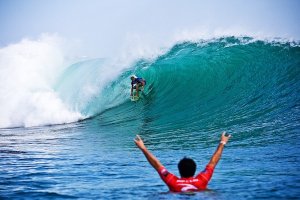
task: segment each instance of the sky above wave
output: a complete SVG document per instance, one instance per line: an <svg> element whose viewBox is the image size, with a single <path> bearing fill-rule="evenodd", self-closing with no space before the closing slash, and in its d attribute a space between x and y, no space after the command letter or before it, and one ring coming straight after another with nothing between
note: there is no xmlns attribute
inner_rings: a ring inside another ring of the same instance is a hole
<svg viewBox="0 0 300 200"><path fill-rule="evenodd" d="M261 35L273 37L279 37L300 40L300 28L299 24L300 18L299 10L300 6L300 1L294 0L229 0L225 1L207 0L191 0L187 1L171 0L160 1L155 0L59 0L0 0L0 48L19 41L24 38L36 38L45 33L56 34L78 45L80 49L77 53L83 56L108 56L132 43L140 43L140 45L158 45L178 37L196 37L201 34L212 35L216 33L221 33L249 35Z"/></svg>

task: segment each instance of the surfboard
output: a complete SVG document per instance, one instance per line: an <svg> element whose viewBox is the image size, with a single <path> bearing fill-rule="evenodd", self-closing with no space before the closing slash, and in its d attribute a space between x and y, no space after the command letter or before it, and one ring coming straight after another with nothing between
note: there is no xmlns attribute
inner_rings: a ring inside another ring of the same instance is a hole
<svg viewBox="0 0 300 200"><path fill-rule="evenodd" d="M140 98L140 94L144 91L144 87L141 87L139 91L139 96L136 96L136 90L133 91L133 96L131 96L131 101L138 101Z"/></svg>
<svg viewBox="0 0 300 200"><path fill-rule="evenodd" d="M139 97L134 95L132 96L131 97L131 101L138 101L139 99Z"/></svg>

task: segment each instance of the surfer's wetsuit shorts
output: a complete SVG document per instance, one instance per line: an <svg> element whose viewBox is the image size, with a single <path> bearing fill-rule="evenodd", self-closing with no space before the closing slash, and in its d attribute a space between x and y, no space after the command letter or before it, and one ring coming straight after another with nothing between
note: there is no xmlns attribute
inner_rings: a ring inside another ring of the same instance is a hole
<svg viewBox="0 0 300 200"><path fill-rule="evenodd" d="M165 167L161 167L158 171L159 174L161 178L166 184L172 192L186 192L204 190L207 188L207 185L211 178L213 174L214 168L210 166L207 165L204 171L200 172L197 176L189 178L179 178L171 173L168 172Z"/></svg>

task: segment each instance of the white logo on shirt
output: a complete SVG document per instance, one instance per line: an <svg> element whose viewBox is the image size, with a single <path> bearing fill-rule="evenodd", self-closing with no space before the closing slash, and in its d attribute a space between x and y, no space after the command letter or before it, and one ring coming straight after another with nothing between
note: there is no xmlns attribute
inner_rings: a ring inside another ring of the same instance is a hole
<svg viewBox="0 0 300 200"><path fill-rule="evenodd" d="M183 192L186 192L192 190L198 190L198 188L193 185L189 184L179 184L177 185L183 186L185 186L181 188L182 193Z"/></svg>

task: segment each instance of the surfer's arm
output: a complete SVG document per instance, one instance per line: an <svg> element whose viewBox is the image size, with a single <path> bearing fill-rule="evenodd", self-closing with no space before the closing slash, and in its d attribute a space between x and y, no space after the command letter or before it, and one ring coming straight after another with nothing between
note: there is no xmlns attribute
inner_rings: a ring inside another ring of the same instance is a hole
<svg viewBox="0 0 300 200"><path fill-rule="evenodd" d="M135 143L140 150L142 151L146 158L153 168L157 170L158 171L162 166L163 168L163 166L157 158L147 149L139 135L137 135L135 139L134 138Z"/></svg>
<svg viewBox="0 0 300 200"><path fill-rule="evenodd" d="M223 132L221 136L221 140L217 148L217 149L213 155L209 163L207 164L211 167L215 168L215 167L219 161L220 159L225 145L228 141L231 136L232 135L225 136L225 133L227 132Z"/></svg>

